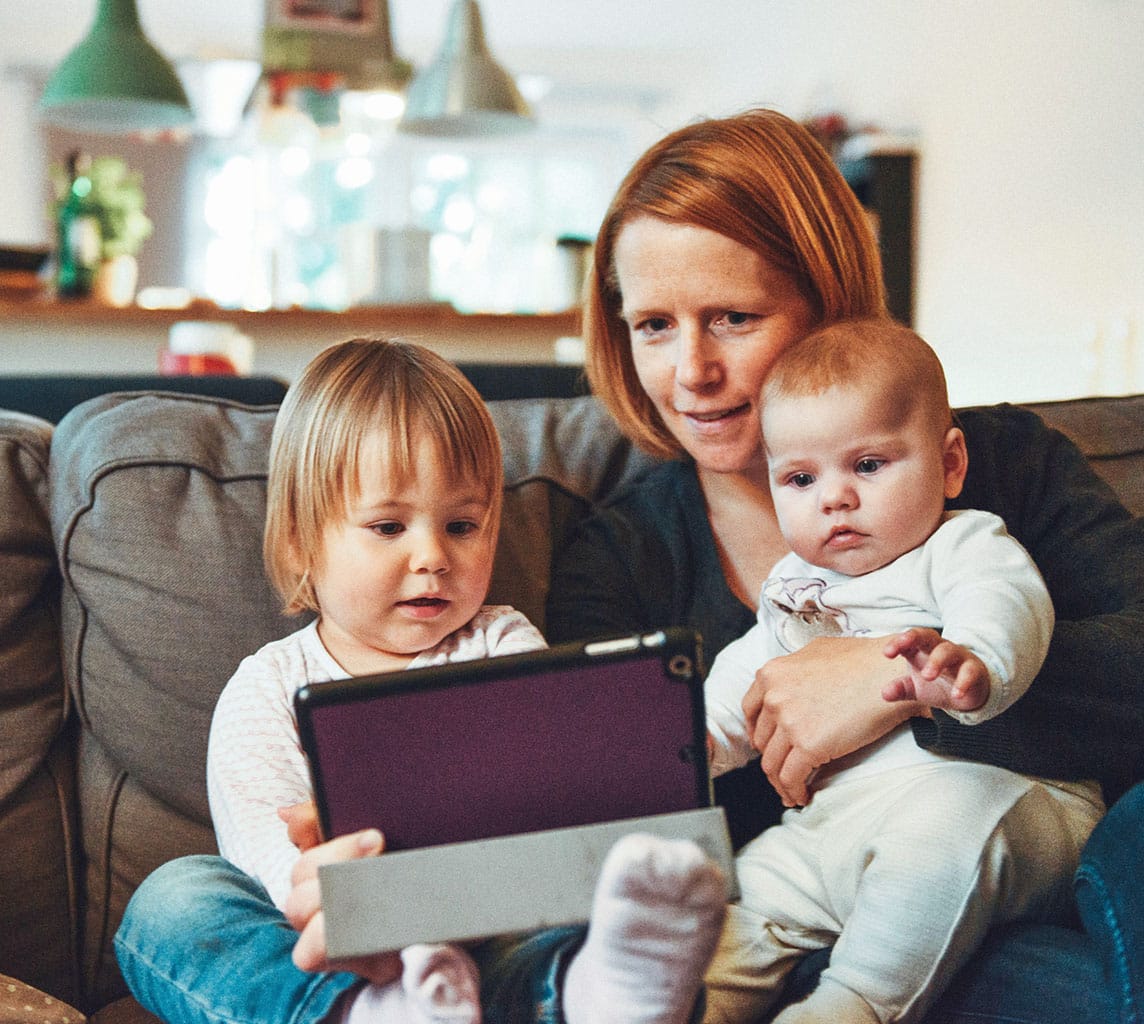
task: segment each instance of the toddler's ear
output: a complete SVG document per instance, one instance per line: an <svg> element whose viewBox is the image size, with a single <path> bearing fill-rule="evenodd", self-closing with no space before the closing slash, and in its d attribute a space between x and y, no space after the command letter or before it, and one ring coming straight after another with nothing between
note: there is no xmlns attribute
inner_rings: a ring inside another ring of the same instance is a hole
<svg viewBox="0 0 1144 1024"><path fill-rule="evenodd" d="M968 456L965 438L962 429L952 426L946 433L942 443L944 478L944 496L949 499L955 498L961 493L968 467Z"/></svg>

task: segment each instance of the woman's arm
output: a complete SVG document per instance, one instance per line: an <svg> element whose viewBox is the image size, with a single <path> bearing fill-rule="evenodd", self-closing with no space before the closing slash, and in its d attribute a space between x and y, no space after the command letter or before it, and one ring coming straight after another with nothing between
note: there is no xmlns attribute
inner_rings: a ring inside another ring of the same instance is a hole
<svg viewBox="0 0 1144 1024"><path fill-rule="evenodd" d="M963 726L941 713L914 723L915 737L923 747L1052 778L1100 778L1110 798L1144 775L1144 750L1138 738L1144 733L1144 520L1130 517L1073 444L1030 412L1008 407L965 411L961 416L969 444L969 476L958 506L984 508L1003 517L1014 537L1026 547L1044 576L1055 606L1057 622L1044 666L1023 698L998 718L976 726Z"/></svg>

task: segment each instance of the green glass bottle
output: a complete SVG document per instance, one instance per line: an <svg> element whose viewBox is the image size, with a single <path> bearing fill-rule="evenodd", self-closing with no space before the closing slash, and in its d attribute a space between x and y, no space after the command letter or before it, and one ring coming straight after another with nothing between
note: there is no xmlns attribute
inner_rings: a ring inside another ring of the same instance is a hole
<svg viewBox="0 0 1144 1024"><path fill-rule="evenodd" d="M67 158L69 188L57 212L57 229L58 233L56 282L58 295L62 297L83 297L90 293L93 280L101 258L102 238L99 218L89 199L93 184L87 173L88 161L79 151L73 151Z"/></svg>

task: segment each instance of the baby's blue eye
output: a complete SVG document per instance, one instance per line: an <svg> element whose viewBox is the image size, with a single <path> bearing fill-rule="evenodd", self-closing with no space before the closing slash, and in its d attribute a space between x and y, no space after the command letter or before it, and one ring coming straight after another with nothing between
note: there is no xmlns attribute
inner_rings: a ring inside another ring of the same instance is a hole
<svg viewBox="0 0 1144 1024"><path fill-rule="evenodd" d="M875 473L885 464L885 460L870 458L866 458L859 461L856 466L856 470L859 474L868 475Z"/></svg>
<svg viewBox="0 0 1144 1024"><path fill-rule="evenodd" d="M794 487L802 489L811 486L814 481L813 475L808 473L795 473L789 479L789 483Z"/></svg>

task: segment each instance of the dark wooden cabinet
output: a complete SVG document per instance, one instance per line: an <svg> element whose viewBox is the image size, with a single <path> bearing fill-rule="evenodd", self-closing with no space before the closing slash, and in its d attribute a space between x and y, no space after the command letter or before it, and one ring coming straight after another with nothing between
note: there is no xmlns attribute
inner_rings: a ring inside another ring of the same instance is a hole
<svg viewBox="0 0 1144 1024"><path fill-rule="evenodd" d="M874 151L859 158L839 160L839 165L846 179L873 219L880 244L889 311L897 319L908 326L914 323L915 259L915 202L917 154L912 151L896 149L884 152Z"/></svg>

